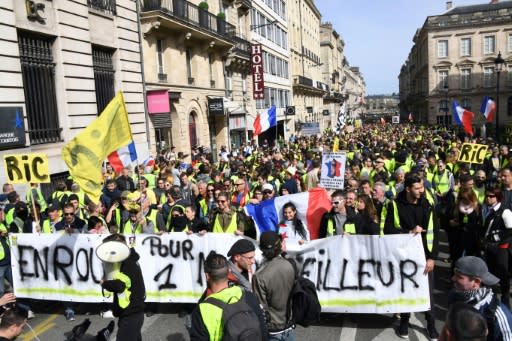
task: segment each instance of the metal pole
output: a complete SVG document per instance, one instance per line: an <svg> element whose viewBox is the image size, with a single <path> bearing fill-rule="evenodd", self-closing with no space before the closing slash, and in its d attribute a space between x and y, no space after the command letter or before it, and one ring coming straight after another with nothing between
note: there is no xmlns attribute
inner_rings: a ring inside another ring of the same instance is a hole
<svg viewBox="0 0 512 341"><path fill-rule="evenodd" d="M145 118L146 134L148 150L148 157L151 153L151 144L149 126L149 117L147 101L147 92L145 78L144 59L142 43L142 35L140 17L140 4L139 0L136 0L137 23L138 29L139 48L140 52L140 58L141 76L143 88L143 92L144 110Z"/></svg>
<svg viewBox="0 0 512 341"><path fill-rule="evenodd" d="M497 81L496 100L496 138L497 142L500 142L499 129L499 117L500 117L499 113L500 93L500 70L497 70Z"/></svg>

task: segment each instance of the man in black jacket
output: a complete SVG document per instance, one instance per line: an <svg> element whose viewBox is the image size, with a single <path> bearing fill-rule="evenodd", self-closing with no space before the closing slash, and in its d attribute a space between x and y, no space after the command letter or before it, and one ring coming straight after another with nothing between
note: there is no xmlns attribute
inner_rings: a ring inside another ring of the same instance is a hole
<svg viewBox="0 0 512 341"><path fill-rule="evenodd" d="M141 331L144 321L145 293L145 287L141 270L138 261L141 256L131 247L129 257L121 263L119 269L114 275L114 279L100 282L101 286L106 290L114 293L114 298L113 315L119 318L118 325L117 340L130 341L138 341L142 340ZM114 234L105 238L103 242L118 241L126 244L126 240L124 236L120 234Z"/></svg>
<svg viewBox="0 0 512 341"><path fill-rule="evenodd" d="M435 326L433 292L434 288L433 279L434 260L436 256L437 227L434 220L433 209L424 195L424 190L423 180L416 174L413 173L406 176L404 183L404 190L399 193L396 198L388 203L384 229L384 234L409 234L407 233L421 234L423 246L426 258L426 266L423 274L428 275L430 292L430 302L431 310L425 313L427 324L427 333L431 339L438 339L438 333ZM402 313L400 325L397 333L400 338L408 338L408 330L410 313Z"/></svg>

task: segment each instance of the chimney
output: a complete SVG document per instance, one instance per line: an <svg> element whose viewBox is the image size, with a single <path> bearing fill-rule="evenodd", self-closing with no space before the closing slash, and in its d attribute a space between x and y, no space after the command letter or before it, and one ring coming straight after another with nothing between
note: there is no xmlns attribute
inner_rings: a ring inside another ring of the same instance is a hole
<svg viewBox="0 0 512 341"><path fill-rule="evenodd" d="M447 11L451 9L452 9L453 5L453 1L446 1L446 9Z"/></svg>

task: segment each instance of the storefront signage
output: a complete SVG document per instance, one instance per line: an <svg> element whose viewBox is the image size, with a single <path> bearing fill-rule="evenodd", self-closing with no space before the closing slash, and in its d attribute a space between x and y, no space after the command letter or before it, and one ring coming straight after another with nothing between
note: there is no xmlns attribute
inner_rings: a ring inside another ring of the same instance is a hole
<svg viewBox="0 0 512 341"><path fill-rule="evenodd" d="M223 116L224 114L224 105L223 98L219 97L220 98L208 98L208 105L209 115L212 116Z"/></svg>
<svg viewBox="0 0 512 341"><path fill-rule="evenodd" d="M264 84L263 69L262 46L261 44L251 44L251 65L253 81L253 99L264 99Z"/></svg>
<svg viewBox="0 0 512 341"><path fill-rule="evenodd" d="M0 107L0 149L10 149L13 147L25 147L25 131L23 113L23 107Z"/></svg>
<svg viewBox="0 0 512 341"><path fill-rule="evenodd" d="M150 114L165 113L169 113L170 111L169 95L167 90L158 90L156 91L150 91L147 93L148 107L148 111Z"/></svg>

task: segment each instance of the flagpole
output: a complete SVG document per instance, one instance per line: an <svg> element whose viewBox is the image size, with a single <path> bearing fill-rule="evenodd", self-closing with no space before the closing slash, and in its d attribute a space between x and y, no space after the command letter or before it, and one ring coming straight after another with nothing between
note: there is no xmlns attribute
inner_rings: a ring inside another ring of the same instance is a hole
<svg viewBox="0 0 512 341"><path fill-rule="evenodd" d="M276 110L276 127L275 125L276 131L276 149L279 150L278 135L278 120L277 107Z"/></svg>

